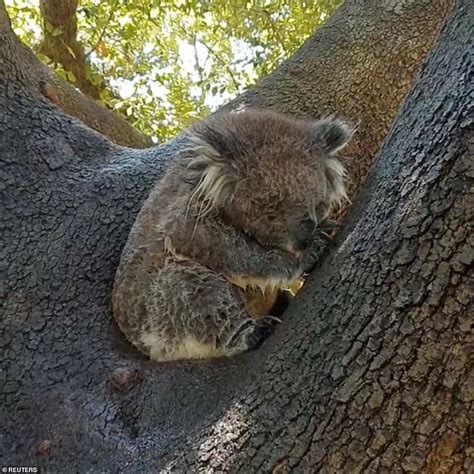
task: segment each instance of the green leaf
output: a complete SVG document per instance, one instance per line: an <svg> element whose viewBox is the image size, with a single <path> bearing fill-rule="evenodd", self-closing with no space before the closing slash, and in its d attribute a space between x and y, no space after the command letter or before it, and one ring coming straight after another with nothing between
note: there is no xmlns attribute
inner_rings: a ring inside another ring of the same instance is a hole
<svg viewBox="0 0 474 474"><path fill-rule="evenodd" d="M42 62L46 64L50 64L51 63L51 59L47 56L41 53L37 53L36 55L38 59Z"/></svg>
<svg viewBox="0 0 474 474"><path fill-rule="evenodd" d="M76 77L73 72L69 71L66 71L66 77L68 81L72 83L76 82Z"/></svg>

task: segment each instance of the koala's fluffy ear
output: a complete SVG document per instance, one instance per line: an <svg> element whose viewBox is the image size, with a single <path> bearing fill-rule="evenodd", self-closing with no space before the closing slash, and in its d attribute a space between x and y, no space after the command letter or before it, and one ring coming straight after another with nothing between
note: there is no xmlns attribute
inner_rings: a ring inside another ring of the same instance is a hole
<svg viewBox="0 0 474 474"><path fill-rule="evenodd" d="M200 133L188 132L187 137L189 144L184 150L185 159L183 163L185 167L185 174L184 179L195 187L190 199L189 206L193 201L197 202L199 218L209 213L214 209L218 209L224 202L230 198L235 188L238 178L238 173L234 162L229 157L224 155L217 150L210 142L215 140L208 140L206 135Z"/></svg>
<svg viewBox="0 0 474 474"><path fill-rule="evenodd" d="M325 153L332 155L336 153L344 147L349 142L355 130L349 125L341 120L328 118L326 119L319 120L313 123L313 137L317 142L319 146L323 149Z"/></svg>

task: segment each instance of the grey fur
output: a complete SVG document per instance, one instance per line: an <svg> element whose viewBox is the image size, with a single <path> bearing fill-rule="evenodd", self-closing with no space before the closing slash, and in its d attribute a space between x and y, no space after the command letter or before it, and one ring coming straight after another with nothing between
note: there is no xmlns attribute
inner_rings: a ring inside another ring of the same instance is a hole
<svg viewBox="0 0 474 474"><path fill-rule="evenodd" d="M321 250L321 241L314 236L311 241L312 220L316 225L326 216L332 203L345 197L344 168L332 154L317 122L296 120L270 111L248 110L213 116L188 132L188 147L174 159L162 180L155 186L137 218L124 251L116 277L112 299L114 315L126 337L143 352L156 360L229 356L257 347L270 332L277 320L266 314L252 314L249 294L256 295L255 288L262 290L262 298L295 282L314 262ZM343 146L340 136L351 137L345 130L333 130L330 136L339 136L332 145ZM339 121L324 121L325 129L343 127Z"/></svg>

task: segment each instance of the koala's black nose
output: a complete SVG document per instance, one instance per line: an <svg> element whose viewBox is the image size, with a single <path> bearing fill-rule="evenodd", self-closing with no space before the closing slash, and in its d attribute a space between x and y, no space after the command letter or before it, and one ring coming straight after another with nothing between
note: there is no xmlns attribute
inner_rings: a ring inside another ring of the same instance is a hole
<svg viewBox="0 0 474 474"><path fill-rule="evenodd" d="M315 228L315 224L312 220L308 219L304 219L299 222L296 233L295 238L295 246L297 250L303 250L307 248L310 242Z"/></svg>

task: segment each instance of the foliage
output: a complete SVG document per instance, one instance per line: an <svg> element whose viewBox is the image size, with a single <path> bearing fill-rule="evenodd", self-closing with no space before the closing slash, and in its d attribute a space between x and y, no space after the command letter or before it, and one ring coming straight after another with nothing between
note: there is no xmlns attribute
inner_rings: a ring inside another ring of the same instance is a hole
<svg viewBox="0 0 474 474"><path fill-rule="evenodd" d="M341 0L89 0L82 0L77 8L78 38L85 50L88 60L88 78L98 84L105 80L108 86L102 91L101 100L107 105L122 112L138 129L160 141L175 135L178 131L235 96L275 67L278 62L292 54L341 2ZM5 0L15 29L20 38L37 51L42 37L42 28L52 28L48 24L42 25L38 4L40 0ZM74 83L74 76L65 71L61 64L51 64L62 76ZM50 59L43 55L39 55L44 62L51 63ZM62 35L59 29L55 34Z"/></svg>

